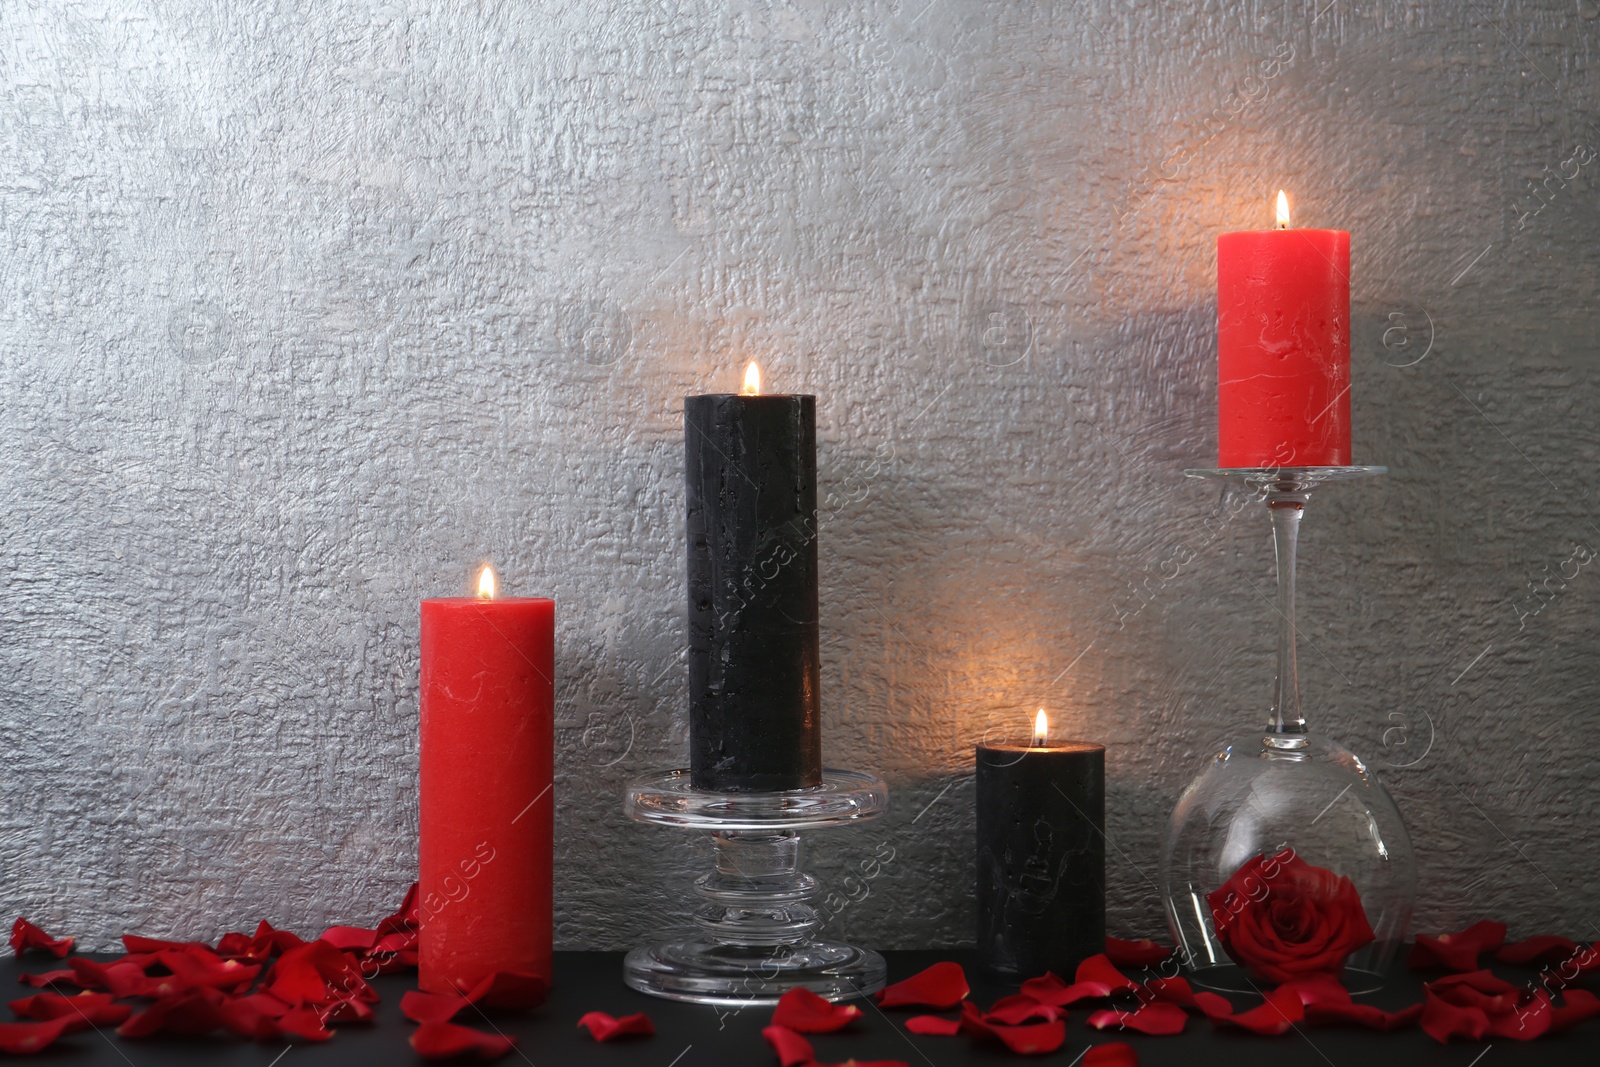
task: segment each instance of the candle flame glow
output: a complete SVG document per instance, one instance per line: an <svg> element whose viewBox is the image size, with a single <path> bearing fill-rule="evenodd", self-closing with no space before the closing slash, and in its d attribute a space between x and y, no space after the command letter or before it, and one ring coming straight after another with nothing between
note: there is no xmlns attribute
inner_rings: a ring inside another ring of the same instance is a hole
<svg viewBox="0 0 1600 1067"><path fill-rule="evenodd" d="M1036 715L1033 734L1033 743L1035 747L1041 747L1047 744L1048 728L1048 718L1044 709L1040 708Z"/></svg>
<svg viewBox="0 0 1600 1067"><path fill-rule="evenodd" d="M494 572L491 566L485 565L480 573L477 589L477 598L484 600L493 600L496 594L496 581Z"/></svg>
<svg viewBox="0 0 1600 1067"><path fill-rule="evenodd" d="M1290 212L1287 198L1284 190L1278 190L1276 204L1276 229L1286 229L1290 227Z"/></svg>
<svg viewBox="0 0 1600 1067"><path fill-rule="evenodd" d="M761 374L757 362L752 360L748 365L745 373L742 394L749 396L761 395Z"/></svg>

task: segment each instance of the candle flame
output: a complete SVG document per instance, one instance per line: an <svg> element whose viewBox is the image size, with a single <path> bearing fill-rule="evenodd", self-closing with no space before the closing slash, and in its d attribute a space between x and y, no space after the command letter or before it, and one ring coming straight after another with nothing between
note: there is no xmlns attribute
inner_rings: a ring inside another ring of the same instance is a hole
<svg viewBox="0 0 1600 1067"><path fill-rule="evenodd" d="M1276 229L1286 229L1290 227L1290 214L1288 201L1285 192L1280 189L1277 194L1276 205Z"/></svg>
<svg viewBox="0 0 1600 1067"><path fill-rule="evenodd" d="M742 394L749 396L761 395L761 375L758 363L752 360L748 365L745 372Z"/></svg>
<svg viewBox="0 0 1600 1067"><path fill-rule="evenodd" d="M1048 718L1044 709L1040 708L1036 715L1033 734L1033 743L1035 747L1041 747L1047 744L1048 728Z"/></svg>
<svg viewBox="0 0 1600 1067"><path fill-rule="evenodd" d="M493 600L496 594L496 580L494 572L491 566L485 565L480 573L477 590L477 597L482 600Z"/></svg>

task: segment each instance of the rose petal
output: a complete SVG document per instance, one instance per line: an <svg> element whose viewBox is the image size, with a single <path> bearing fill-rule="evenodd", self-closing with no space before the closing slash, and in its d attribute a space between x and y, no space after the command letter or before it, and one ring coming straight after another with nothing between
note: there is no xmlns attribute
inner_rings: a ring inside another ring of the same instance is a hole
<svg viewBox="0 0 1600 1067"><path fill-rule="evenodd" d="M985 1021L1005 1025L1018 1025L1032 1019L1055 1020L1063 1014L1057 1007L1043 1003L1025 994L1020 993L1005 997L995 1003L984 1016Z"/></svg>
<svg viewBox="0 0 1600 1067"><path fill-rule="evenodd" d="M42 993L12 1001L8 1004L14 1015L21 1019L45 1021L61 1018L67 1020L67 1033L98 1026L118 1026L132 1014L132 1006L116 1003L113 995L106 993L83 992L71 997L53 993Z"/></svg>
<svg viewBox="0 0 1600 1067"><path fill-rule="evenodd" d="M1052 1052L1059 1048L1065 1039L1065 1023L1061 1020L1018 1026L995 1025L987 1022L974 1004L965 1000L962 1005L961 1027L971 1034L1000 1041L1012 1051L1021 1054L1039 1054Z"/></svg>
<svg viewBox="0 0 1600 1067"><path fill-rule="evenodd" d="M1550 1032L1561 1032L1590 1018L1600 1014L1600 997L1586 990L1573 989L1563 992L1563 1004L1553 1008L1550 1028Z"/></svg>
<svg viewBox="0 0 1600 1067"><path fill-rule="evenodd" d="M1304 1008L1299 995L1292 987L1281 987L1267 993L1262 1004L1245 1012L1226 1016L1212 1016L1213 1023L1220 1026L1235 1026L1257 1034L1280 1035L1304 1019Z"/></svg>
<svg viewBox="0 0 1600 1067"><path fill-rule="evenodd" d="M1489 1013L1489 1036L1520 1040L1531 1040L1540 1037L1550 1029L1553 1019L1552 1003L1548 993L1541 989L1534 991L1533 997L1510 1012L1498 1015Z"/></svg>
<svg viewBox="0 0 1600 1067"><path fill-rule="evenodd" d="M14 956L19 957L28 951L37 951L49 954L59 959L65 957L71 950L74 940L71 936L54 940L40 928L29 922L24 918L18 917L14 923L10 937L10 943Z"/></svg>
<svg viewBox="0 0 1600 1067"><path fill-rule="evenodd" d="M469 1002L495 1008L522 1009L536 1007L544 1002L550 989L550 981L544 976L530 973L505 971L492 973L481 980L472 989L464 991Z"/></svg>
<svg viewBox="0 0 1600 1067"><path fill-rule="evenodd" d="M1430 1036L1441 1043L1447 1043L1453 1037L1464 1037L1470 1040L1480 1040L1488 1031L1489 1024L1487 1015L1483 1009L1478 1007L1459 1007L1438 996L1431 988L1425 987L1424 992L1425 999L1420 1021L1421 1028Z"/></svg>
<svg viewBox="0 0 1600 1067"><path fill-rule="evenodd" d="M118 1028L117 1033L126 1038L140 1038L162 1033L195 1036L208 1033L216 1029L229 1026L230 1019L222 1010L224 996L213 988L200 988L162 997L143 1012L133 1016Z"/></svg>
<svg viewBox="0 0 1600 1067"><path fill-rule="evenodd" d="M1293 989L1299 997L1303 1005L1307 1007L1313 1006L1346 1005L1352 1003L1352 996L1339 980L1330 975L1313 975L1284 984L1283 988Z"/></svg>
<svg viewBox="0 0 1600 1067"><path fill-rule="evenodd" d="M1494 959L1499 962L1514 965L1556 963L1569 958L1578 951L1578 943L1570 939L1556 935L1538 935L1515 942L1504 944L1495 952Z"/></svg>
<svg viewBox="0 0 1600 1067"><path fill-rule="evenodd" d="M117 961L106 964L80 957L74 957L69 962L76 983L85 989L110 991L116 997L158 995L155 991L156 981L147 976L141 967L132 963ZM175 987L167 989L169 993L178 991Z"/></svg>
<svg viewBox="0 0 1600 1067"><path fill-rule="evenodd" d="M375 930L351 926L333 926L324 931L318 939L325 941L341 950L355 950L366 951L372 948L377 939L377 934Z"/></svg>
<svg viewBox="0 0 1600 1067"><path fill-rule="evenodd" d="M1107 993L1119 991L1131 991L1137 988L1137 984L1122 974L1105 954L1097 954L1086 959L1078 966L1075 976L1075 984L1104 986Z"/></svg>
<svg viewBox="0 0 1600 1067"><path fill-rule="evenodd" d="M261 965L247 965L235 960L225 960L201 946L200 951L168 950L158 953L155 961L171 972L169 976L154 976L150 978L153 995L164 995L198 987L213 987L229 991L236 991L251 984L261 972Z"/></svg>
<svg viewBox="0 0 1600 1067"><path fill-rule="evenodd" d="M814 1062L814 1050L810 1042L793 1030L785 1026L773 1025L762 1029L763 1036L777 1055L782 1067L800 1067Z"/></svg>
<svg viewBox="0 0 1600 1067"><path fill-rule="evenodd" d="M1097 983L1087 986L1076 983L1069 985L1050 971L1044 975L1024 981L1021 985L1021 993L1042 1004L1058 1007L1062 1007L1084 999L1091 999L1107 995Z"/></svg>
<svg viewBox="0 0 1600 1067"><path fill-rule="evenodd" d="M275 1025L281 1034L303 1040L320 1042L328 1040L334 1036L333 1032L326 1028L324 1019L315 1008L307 1006L291 1009L275 1021Z"/></svg>
<svg viewBox="0 0 1600 1067"><path fill-rule="evenodd" d="M577 1023L580 1028L587 1028L595 1041L604 1042L626 1036L653 1036L655 1032L653 1024L646 1014L638 1013L618 1018L603 1012L593 1011L582 1016Z"/></svg>
<svg viewBox="0 0 1600 1067"><path fill-rule="evenodd" d="M68 1027L67 1019L59 1019L33 1022L0 1023L0 1052L11 1054L31 1054L47 1048L66 1032Z"/></svg>
<svg viewBox="0 0 1600 1067"><path fill-rule="evenodd" d="M1168 1036L1182 1033L1186 1026L1189 1015L1179 1005L1154 1000L1131 1012L1104 1010L1093 1012L1088 1019L1088 1025L1092 1028L1102 1030L1114 1028L1129 1029L1149 1035Z"/></svg>
<svg viewBox="0 0 1600 1067"><path fill-rule="evenodd" d="M408 989L403 995L400 1006L402 1014L409 1020L420 1023L441 1023L451 1021L463 1009L471 1003L465 996L457 994L437 994Z"/></svg>
<svg viewBox="0 0 1600 1067"><path fill-rule="evenodd" d="M1105 955L1116 967L1149 967L1162 962L1171 956L1172 949L1158 944L1149 939L1130 941L1107 936L1105 940Z"/></svg>
<svg viewBox="0 0 1600 1067"><path fill-rule="evenodd" d="M19 975L19 982L25 985L38 988L59 983L70 983L78 986L77 973L70 969L64 969L40 973L26 973Z"/></svg>
<svg viewBox="0 0 1600 1067"><path fill-rule="evenodd" d="M1230 1002L1220 994L1204 991L1196 993L1184 977L1157 978L1145 983L1144 988L1153 999L1176 1004L1185 1008L1195 1008L1207 1016L1232 1016L1233 1008Z"/></svg>
<svg viewBox="0 0 1600 1067"><path fill-rule="evenodd" d="M340 1000L353 999L376 1002L377 996L350 958L327 942L317 940L290 948L275 962L262 983L261 989L293 1005L328 1005Z"/></svg>
<svg viewBox="0 0 1600 1067"><path fill-rule="evenodd" d="M824 1033L837 1031L862 1015L861 1009L853 1005L834 1004L808 989L797 987L784 992L776 1005L771 1024L803 1033Z"/></svg>
<svg viewBox="0 0 1600 1067"><path fill-rule="evenodd" d="M914 1033L932 1036L954 1036L962 1031L961 1019L948 1019L934 1015L919 1015L907 1019L905 1023L906 1029Z"/></svg>
<svg viewBox="0 0 1600 1067"><path fill-rule="evenodd" d="M1479 955L1484 952L1498 950L1504 942L1506 924L1483 919L1458 932L1442 934L1436 937L1418 935L1408 957L1407 965L1414 969L1438 967L1460 972L1477 970Z"/></svg>
<svg viewBox="0 0 1600 1067"><path fill-rule="evenodd" d="M962 966L953 962L939 962L909 978L885 987L876 997L879 1006L885 1008L909 1006L945 1009L954 1007L969 995L970 988Z"/></svg>
<svg viewBox="0 0 1600 1067"><path fill-rule="evenodd" d="M1423 1004L1415 1004L1395 1012L1387 1012L1370 1005L1351 1003L1324 1003L1306 1004L1305 1019L1312 1024L1352 1024L1383 1032L1389 1032L1414 1026L1423 1013Z"/></svg>
<svg viewBox="0 0 1600 1067"><path fill-rule="evenodd" d="M1111 1042L1092 1047L1085 1055L1082 1061L1083 1067L1138 1067L1139 1061L1136 1051L1128 1044L1121 1042Z"/></svg>
<svg viewBox="0 0 1600 1067"><path fill-rule="evenodd" d="M123 935L121 939L128 953L154 956L158 953L171 950L187 952L198 949L207 952L211 951L209 946L199 942L186 942L145 937L140 935Z"/></svg>
<svg viewBox="0 0 1600 1067"><path fill-rule="evenodd" d="M469 1055L487 1059L498 1058L509 1053L515 1047L515 1039L504 1035L487 1033L447 1022L443 1023L423 1023L411 1034L410 1043L416 1053L425 1058L446 1058Z"/></svg>

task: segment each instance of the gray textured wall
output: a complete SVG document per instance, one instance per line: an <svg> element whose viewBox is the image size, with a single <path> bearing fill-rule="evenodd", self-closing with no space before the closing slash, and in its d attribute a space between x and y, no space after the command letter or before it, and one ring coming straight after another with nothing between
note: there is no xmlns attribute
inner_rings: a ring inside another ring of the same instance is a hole
<svg viewBox="0 0 1600 1067"><path fill-rule="evenodd" d="M414 873L418 598L463 590L474 561L493 558L511 589L560 599L558 941L566 947L629 945L678 908L693 866L677 835L624 823L618 797L628 777L684 758L681 396L734 386L744 359L761 358L773 389L819 394L827 759L887 776L897 808L884 822L819 842L813 858L833 883L872 851L895 856L834 925L879 946L947 945L970 937L971 744L1046 704L1068 732L1109 744L1112 929L1155 932L1158 828L1211 738L1263 715L1271 683L1270 551L1260 515L1206 526L1219 497L1178 472L1214 455L1214 234L1264 225L1271 191L1289 188L1301 222L1353 231L1355 458L1395 469L1386 481L1325 491L1305 526L1305 686L1312 719L1374 761L1410 819L1422 863L1424 927L1501 914L1523 929L1594 935L1596 612L1600 589L1595 359L1599 164L1600 13L1595 0L1228 3L585 3L229 4L0 2L0 796L0 914L21 913L103 944L123 930L205 936L263 917L301 929L382 915Z"/></svg>

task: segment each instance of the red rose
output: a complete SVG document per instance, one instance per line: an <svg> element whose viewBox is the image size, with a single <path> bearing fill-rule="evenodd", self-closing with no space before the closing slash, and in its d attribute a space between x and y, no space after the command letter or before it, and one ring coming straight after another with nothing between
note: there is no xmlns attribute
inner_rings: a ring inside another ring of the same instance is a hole
<svg viewBox="0 0 1600 1067"><path fill-rule="evenodd" d="M1306 863L1288 848L1270 857L1258 856L1243 864L1225 884L1207 897L1219 941L1233 960L1264 981L1281 983L1316 974L1339 975L1349 954L1375 940L1353 883L1329 870Z"/></svg>

